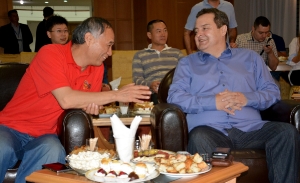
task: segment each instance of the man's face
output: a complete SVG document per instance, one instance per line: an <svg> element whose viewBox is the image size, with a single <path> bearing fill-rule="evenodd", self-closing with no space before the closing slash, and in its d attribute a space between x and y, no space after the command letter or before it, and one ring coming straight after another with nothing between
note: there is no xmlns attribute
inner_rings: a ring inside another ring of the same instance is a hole
<svg viewBox="0 0 300 183"><path fill-rule="evenodd" d="M153 45L157 45L164 46L166 44L168 37L168 33L166 25L162 22L157 22L159 23L154 23L153 26L152 30L149 32L147 32L147 35L150 40L151 38L151 41Z"/></svg>
<svg viewBox="0 0 300 183"><path fill-rule="evenodd" d="M253 38L259 42L263 42L269 35L270 31L270 26L265 27L261 25L260 25L256 28L252 27L252 34Z"/></svg>
<svg viewBox="0 0 300 183"><path fill-rule="evenodd" d="M47 31L47 34L48 36L51 40L53 44L66 44L68 40L69 35L68 28L65 24L57 24L55 25L54 25L51 31Z"/></svg>
<svg viewBox="0 0 300 183"><path fill-rule="evenodd" d="M195 42L198 49L204 52L212 54L214 53L216 47L223 46L225 45L225 39L227 28L225 25L220 28L217 28L217 26L214 21L214 14L210 13L206 14L205 14L198 17L195 24L195 28L194 30L196 35L195 36Z"/></svg>
<svg viewBox="0 0 300 183"><path fill-rule="evenodd" d="M9 17L10 22L15 23L17 23L19 21L19 17L17 13L11 13L11 15Z"/></svg>
<svg viewBox="0 0 300 183"><path fill-rule="evenodd" d="M91 35L92 37L92 39L89 43L89 51L88 51L91 58L92 63L90 64L93 65L98 66L102 64L105 59L112 55L112 47L114 43L114 33L112 28L105 28L105 31L97 38L96 38Z"/></svg>

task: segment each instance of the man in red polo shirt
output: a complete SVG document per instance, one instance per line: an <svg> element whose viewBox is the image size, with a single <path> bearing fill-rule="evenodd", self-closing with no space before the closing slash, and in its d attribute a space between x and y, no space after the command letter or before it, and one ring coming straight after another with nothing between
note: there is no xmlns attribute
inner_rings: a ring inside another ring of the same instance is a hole
<svg viewBox="0 0 300 183"><path fill-rule="evenodd" d="M124 87L117 91L100 92L101 88L104 68L102 63L106 58L112 54L112 47L114 43L114 33L109 22L105 19L92 17L84 21L74 30L72 42L65 45L51 44L42 47L35 57L24 75L14 96L4 109L0 113L0 132L1 136L0 141L0 182L4 180L5 173L8 168L13 167L18 160L23 160L17 172L16 182L20 183L25 181L25 177L34 171L41 169L43 164L58 162L65 163L65 151L58 138L57 133L57 123L59 117L65 109L78 108L85 110L89 114L98 114L99 109L102 105L116 101L129 102L142 102L143 99L149 99L150 92L148 87L131 84Z"/></svg>

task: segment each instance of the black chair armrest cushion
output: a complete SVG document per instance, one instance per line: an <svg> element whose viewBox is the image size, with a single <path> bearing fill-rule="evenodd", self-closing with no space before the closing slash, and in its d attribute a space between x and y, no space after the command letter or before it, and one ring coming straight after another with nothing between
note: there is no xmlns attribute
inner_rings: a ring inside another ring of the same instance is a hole
<svg viewBox="0 0 300 183"><path fill-rule="evenodd" d="M261 115L263 120L275 121L286 122L291 124L295 126L300 133L300 101L292 100L280 100L280 101L276 103L269 108L263 111L261 111Z"/></svg>
<svg viewBox="0 0 300 183"><path fill-rule="evenodd" d="M65 148L66 152L66 154L69 154L73 149L74 151L74 147L81 147L82 145L86 145L86 139L89 138L93 138L94 134L91 116L79 109L70 109L63 113L60 119L62 123L62 127L61 131L60 138L62 144Z"/></svg>
<svg viewBox="0 0 300 183"><path fill-rule="evenodd" d="M161 149L168 150L176 152L177 151L181 151L186 150L188 139L188 132L186 118L185 114L181 110L177 105L165 103L160 103L155 105L151 112L150 123L151 121L151 128L152 138L156 148Z"/></svg>

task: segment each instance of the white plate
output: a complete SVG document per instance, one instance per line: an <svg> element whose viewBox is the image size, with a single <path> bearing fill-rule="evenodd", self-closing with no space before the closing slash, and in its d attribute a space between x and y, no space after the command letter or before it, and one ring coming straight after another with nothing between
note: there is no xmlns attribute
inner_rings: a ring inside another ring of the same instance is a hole
<svg viewBox="0 0 300 183"><path fill-rule="evenodd" d="M114 114L99 114L99 117L102 118L108 118L112 116Z"/></svg>
<svg viewBox="0 0 300 183"><path fill-rule="evenodd" d="M133 112L136 114L145 115L150 115L151 113L150 109L149 111L137 111Z"/></svg>
<svg viewBox="0 0 300 183"><path fill-rule="evenodd" d="M160 174L158 170L156 170L154 171L144 179L139 179L132 181L130 181L130 183L134 183L147 181L155 178L159 176L159 174ZM90 180L98 182L94 179L94 176L95 172L99 169L94 169L92 170L91 170L85 173L85 177ZM117 183L118 181L117 182L118 178L115 178L116 180Z"/></svg>
<svg viewBox="0 0 300 183"><path fill-rule="evenodd" d="M212 169L212 165L208 165L208 168L205 170L201 171L197 173L189 173L183 174L173 173L161 172L159 173L163 174L167 176L176 177L187 177L196 176L200 174L203 174L208 172Z"/></svg>

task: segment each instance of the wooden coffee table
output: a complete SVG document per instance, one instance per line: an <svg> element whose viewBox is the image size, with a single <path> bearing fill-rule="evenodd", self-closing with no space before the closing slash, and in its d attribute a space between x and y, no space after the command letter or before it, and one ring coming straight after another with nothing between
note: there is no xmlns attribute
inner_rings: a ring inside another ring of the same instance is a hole
<svg viewBox="0 0 300 183"><path fill-rule="evenodd" d="M236 182L236 178L240 176L240 174L248 170L248 167L243 164L239 162L234 162L232 166L226 167L213 167L211 171L207 173L187 178L181 178L174 181L171 183L194 183L198 182L213 183L222 183L227 182L234 183ZM26 181L40 183L50 183L48 182L55 183L81 183L94 182L89 180L83 176L67 173L61 173L57 175L56 173L46 169L44 169L32 173L32 174L26 177Z"/></svg>

